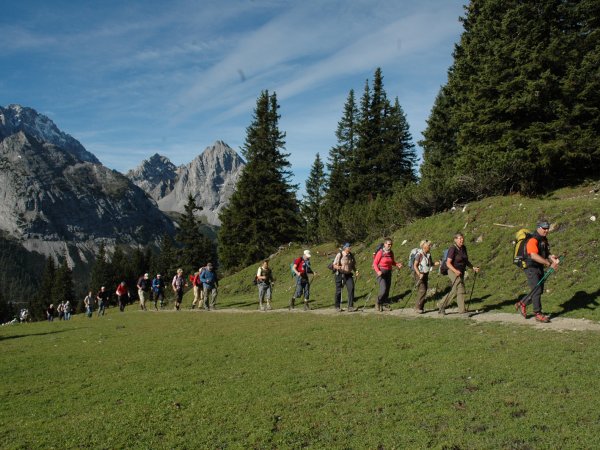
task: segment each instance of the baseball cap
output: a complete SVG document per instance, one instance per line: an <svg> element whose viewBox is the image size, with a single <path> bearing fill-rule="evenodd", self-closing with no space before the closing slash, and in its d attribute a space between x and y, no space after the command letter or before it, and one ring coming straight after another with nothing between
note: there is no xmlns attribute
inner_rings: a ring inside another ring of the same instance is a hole
<svg viewBox="0 0 600 450"><path fill-rule="evenodd" d="M550 228L550 225L548 221L542 220L537 223L537 228L541 228L548 229Z"/></svg>
<svg viewBox="0 0 600 450"><path fill-rule="evenodd" d="M346 242L343 246L342 248L344 249L352 247L350 246L352 245L348 242Z"/></svg>
<svg viewBox="0 0 600 450"><path fill-rule="evenodd" d="M307 258L311 258L311 254L309 250L304 250L303 255L307 257Z"/></svg>

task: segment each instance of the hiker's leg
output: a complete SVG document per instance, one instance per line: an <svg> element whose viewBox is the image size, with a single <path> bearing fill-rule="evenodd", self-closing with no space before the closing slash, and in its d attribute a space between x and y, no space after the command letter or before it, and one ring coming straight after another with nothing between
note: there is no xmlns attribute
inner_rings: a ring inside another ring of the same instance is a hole
<svg viewBox="0 0 600 450"><path fill-rule="evenodd" d="M541 312L541 296L543 292L544 287L544 283L538 286L539 281L544 277L543 269L539 268L532 267L525 269L525 273L527 277L528 286L532 294L527 297L529 297L524 303L528 305L533 303L533 308L534 312Z"/></svg>
<svg viewBox="0 0 600 450"><path fill-rule="evenodd" d="M445 300L441 306L441 310L446 308L451 304L454 299L456 295L456 288L459 281L457 281L457 276L453 271L449 270L448 272L448 276L450 280L451 284L451 291L446 295Z"/></svg>
<svg viewBox="0 0 600 450"><path fill-rule="evenodd" d="M345 283L347 291L347 296L348 308L349 308L353 307L354 297L354 280L352 276L345 276Z"/></svg>
<svg viewBox="0 0 600 450"><path fill-rule="evenodd" d="M198 286L194 285L193 288L193 295L194 295L193 299L192 308L196 307L199 301L199 291L200 291Z"/></svg>
<svg viewBox="0 0 600 450"><path fill-rule="evenodd" d="M466 312L465 305L466 290L464 283L464 275L461 275L456 283L456 295L458 308L458 312L462 314Z"/></svg>
<svg viewBox="0 0 600 450"><path fill-rule="evenodd" d="M341 306L342 289L343 275L338 273L335 276L335 287L334 306L339 309Z"/></svg>
<svg viewBox="0 0 600 450"><path fill-rule="evenodd" d="M417 289L417 293L415 307L418 310L423 310L426 298L428 281L428 273L423 274L423 276L419 281L419 276L415 273L414 275L415 283L419 282L416 289Z"/></svg>

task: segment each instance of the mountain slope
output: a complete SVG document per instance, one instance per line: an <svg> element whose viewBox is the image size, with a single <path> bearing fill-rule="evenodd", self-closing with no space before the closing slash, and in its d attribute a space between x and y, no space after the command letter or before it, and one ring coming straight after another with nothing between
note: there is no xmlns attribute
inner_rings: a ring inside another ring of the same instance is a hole
<svg viewBox="0 0 600 450"><path fill-rule="evenodd" d="M220 225L218 214L227 203L233 192L238 178L245 163L241 157L230 147L222 141L218 141L208 147L190 163L176 168L168 159L157 154L146 160L137 168L128 172L127 177L135 184L143 189L156 200L160 209L165 212L182 212L190 194L195 198L197 205L203 208L199 215L206 217L207 222L214 225Z"/></svg>

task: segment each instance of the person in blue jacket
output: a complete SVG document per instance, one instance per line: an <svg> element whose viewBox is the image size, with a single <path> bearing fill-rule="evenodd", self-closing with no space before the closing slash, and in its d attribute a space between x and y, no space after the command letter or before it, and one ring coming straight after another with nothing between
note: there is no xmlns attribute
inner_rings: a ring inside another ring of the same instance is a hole
<svg viewBox="0 0 600 450"><path fill-rule="evenodd" d="M212 263L208 263L205 269L200 276L200 280L203 286L204 296L205 301L204 306L205 310L216 309L216 302L218 283L218 279Z"/></svg>

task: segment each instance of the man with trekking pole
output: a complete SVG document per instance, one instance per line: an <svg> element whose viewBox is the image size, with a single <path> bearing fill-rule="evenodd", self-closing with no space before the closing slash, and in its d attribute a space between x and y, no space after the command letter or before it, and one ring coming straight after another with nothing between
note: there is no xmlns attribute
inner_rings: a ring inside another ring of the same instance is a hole
<svg viewBox="0 0 600 450"><path fill-rule="evenodd" d="M347 290L347 300L348 304L347 311L350 312L356 311L353 306L355 286L354 285L354 274L358 275L355 258L351 252L351 243L345 243L342 248L342 251L337 254L333 262L333 268L335 271L335 284L336 288L335 295L335 310L338 312L342 311L341 307L343 286L345 286Z"/></svg>
<svg viewBox="0 0 600 450"><path fill-rule="evenodd" d="M530 237L525 244L525 266L524 270L527 278L528 285L531 290L529 294L515 304L516 310L525 318L527 318L527 306L533 302L533 309L536 321L544 323L550 322L549 317L542 312L541 298L544 288L544 280L552 273L556 271L560 262L559 258L550 253L550 249L547 237L551 225L545 220L541 220L537 225L536 231ZM548 271L544 273L544 267L549 267Z"/></svg>

